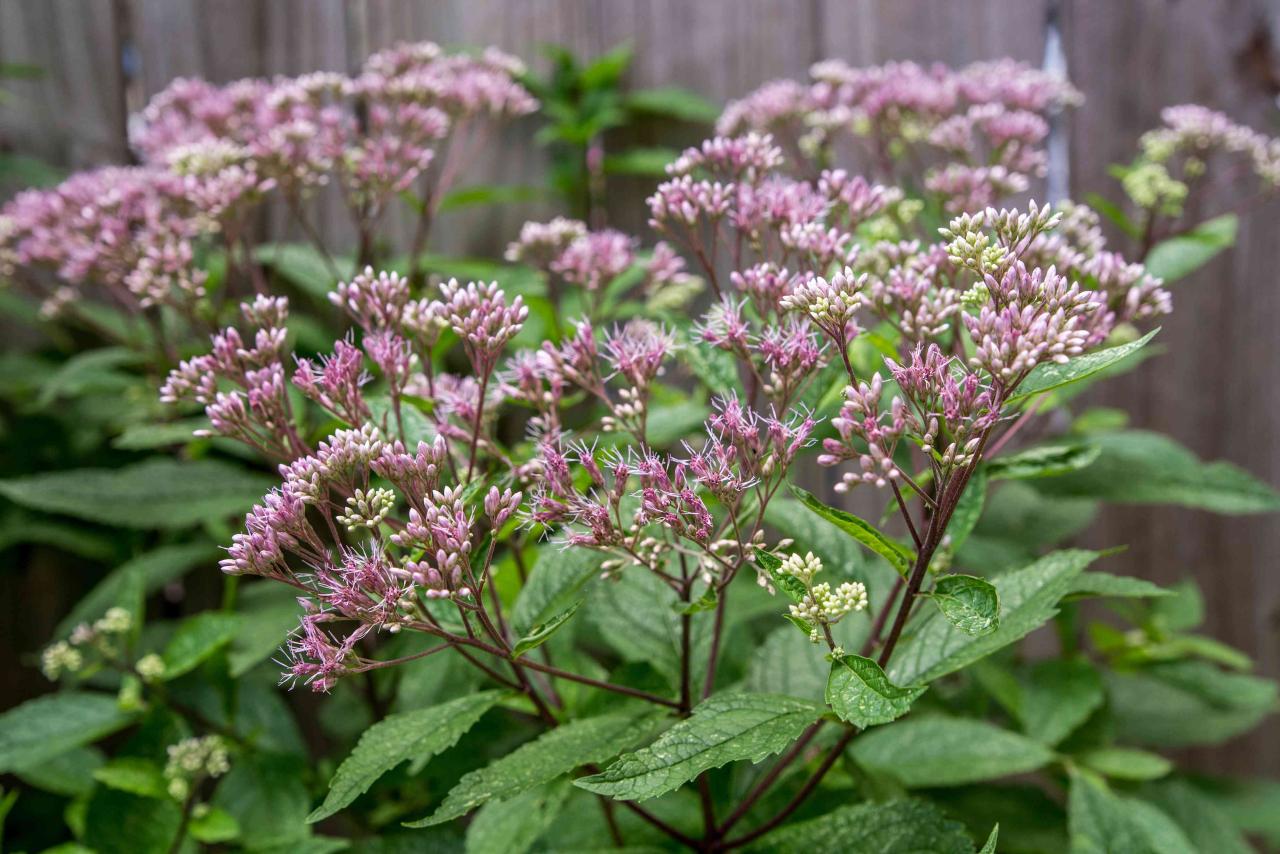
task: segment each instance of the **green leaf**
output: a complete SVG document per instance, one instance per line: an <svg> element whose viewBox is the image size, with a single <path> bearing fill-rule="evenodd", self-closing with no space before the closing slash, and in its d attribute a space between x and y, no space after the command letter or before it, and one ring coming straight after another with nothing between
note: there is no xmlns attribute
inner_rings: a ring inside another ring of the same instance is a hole
<svg viewBox="0 0 1280 854"><path fill-rule="evenodd" d="M1056 745L1086 721L1092 713L1102 706L1105 698L1102 680L1097 670L1087 661L1071 659L1050 659L1033 664L1029 669L1022 690L1020 709L1024 731L1031 737L1049 746Z"/></svg>
<svg viewBox="0 0 1280 854"><path fill-rule="evenodd" d="M1078 754L1074 757L1076 761L1093 771L1105 776L1127 781L1144 781L1157 779L1166 776L1173 768L1173 763L1159 755L1138 749L1118 747L1104 747Z"/></svg>
<svg viewBox="0 0 1280 854"><path fill-rule="evenodd" d="M1000 604L997 590L991 583L983 579L967 575L953 574L940 577L929 595L934 601L945 618L953 625L969 635L982 636L992 633L999 627Z"/></svg>
<svg viewBox="0 0 1280 854"><path fill-rule="evenodd" d="M717 106L699 95L686 89L673 87L659 87L633 91L624 97L624 106L631 111L649 113L693 123L711 124L718 118L720 111Z"/></svg>
<svg viewBox="0 0 1280 854"><path fill-rule="evenodd" d="M438 208L439 214L467 207L497 205L511 205L543 201L547 196L547 188L531 185L472 185L452 190L444 196Z"/></svg>
<svg viewBox="0 0 1280 854"><path fill-rule="evenodd" d="M636 147L606 156L604 163L604 171L609 174L628 175L646 177L650 176L657 177L666 175L666 167L679 156L679 152L674 149L663 147L640 148Z"/></svg>
<svg viewBox="0 0 1280 854"><path fill-rule="evenodd" d="M538 557L515 603L511 620L514 629L522 634L527 633L536 625L582 601L582 590L589 581L597 576L604 558L600 553L587 549L561 549L545 544L538 552Z"/></svg>
<svg viewBox="0 0 1280 854"><path fill-rule="evenodd" d="M1171 595L1152 604L1151 618L1162 630L1170 632L1186 631L1197 628L1204 622L1206 614L1205 604L1202 593L1193 580L1185 579L1168 590Z"/></svg>
<svg viewBox="0 0 1280 854"><path fill-rule="evenodd" d="M788 746L821 716L822 707L810 702L779 695L760 695L731 692L712 696L695 707L690 717L677 723L656 739L652 745L621 756L601 773L575 780L575 785L595 793L621 800L645 800L676 790L705 771L736 761L746 760L756 763Z"/></svg>
<svg viewBox="0 0 1280 854"><path fill-rule="evenodd" d="M0 772L17 771L53 758L64 752L104 737L128 725L134 719L131 714L121 711L114 697L105 694L76 691L64 691L32 699L0 715Z"/></svg>
<svg viewBox="0 0 1280 854"><path fill-rule="evenodd" d="M308 822L313 823L328 817L345 808L383 775L408 759L423 762L451 747L503 696L501 691L487 691L464 696L438 706L391 715L366 730L351 753L338 768L330 782L329 791L323 803L306 817Z"/></svg>
<svg viewBox="0 0 1280 854"><path fill-rule="evenodd" d="M973 844L962 824L946 817L938 807L921 800L899 800L886 803L865 803L842 807L822 816L782 827L765 836L751 851L772 854L925 854L973 854Z"/></svg>
<svg viewBox="0 0 1280 854"><path fill-rule="evenodd" d="M92 842L93 850L105 854L166 854L177 836L181 823L181 806L172 799L143 797L104 786L96 789L88 802L84 820L84 838Z"/></svg>
<svg viewBox="0 0 1280 854"><path fill-rule="evenodd" d="M780 572L782 560L772 553L756 546L755 552L756 562L766 571L775 587L780 590L793 602L799 603L807 596L808 591L803 582L791 575Z"/></svg>
<svg viewBox="0 0 1280 854"><path fill-rule="evenodd" d="M147 450L185 444L199 440L194 434L196 430L209 429L210 423L206 417L195 417L176 421L133 424L127 426L123 433L112 440L112 447L124 450Z"/></svg>
<svg viewBox="0 0 1280 854"><path fill-rule="evenodd" d="M123 599L132 591L141 590L144 595L150 595L200 564L212 565L219 555L216 546L207 542L195 542L178 545L161 546L122 564L106 576L83 597L60 623L54 637L65 638L80 624L92 622L104 614L110 607L127 604Z"/></svg>
<svg viewBox="0 0 1280 854"><path fill-rule="evenodd" d="M525 854L549 828L559 814L571 789L566 781L557 781L524 792L508 800L490 802L482 806L467 829L465 848L466 854Z"/></svg>
<svg viewBox="0 0 1280 854"><path fill-rule="evenodd" d="M1036 367L1018 387L1008 403L1019 403L1037 394L1082 380L1120 362L1146 346L1159 330L1155 329L1135 341L1109 348L1098 350L1076 357L1063 364L1052 362L1044 363Z"/></svg>
<svg viewBox="0 0 1280 854"><path fill-rule="evenodd" d="M875 660L858 655L849 654L837 657L832 661L825 697L827 702L841 719L863 728L889 723L906 713L914 701L928 688L921 684L903 688L893 684Z"/></svg>
<svg viewBox="0 0 1280 854"><path fill-rule="evenodd" d="M1168 283L1189 275L1235 244L1238 228L1238 216L1230 213L1206 221L1184 234L1169 238L1153 247L1144 262L1149 273Z"/></svg>
<svg viewBox="0 0 1280 854"><path fill-rule="evenodd" d="M824 657L820 655L807 636L798 634L789 627L779 626L752 653L744 685L745 689L758 693L775 693L817 701L823 701L831 669Z"/></svg>
<svg viewBox="0 0 1280 854"><path fill-rule="evenodd" d="M1057 612L1057 602L1069 592L1077 576L1097 557L1097 553L1083 550L1069 550L1052 553L1019 570L1007 573L992 580L1002 607L1000 626L992 633L979 637L963 633L938 612L927 612L910 624L890 663L887 673L896 684L925 683L958 670L1020 639L1053 617Z"/></svg>
<svg viewBox="0 0 1280 854"><path fill-rule="evenodd" d="M1100 450L1095 446L1073 443L1069 444L1051 444L1038 446L990 460L985 466L992 480L1051 477L1061 475L1087 467L1099 456Z"/></svg>
<svg viewBox="0 0 1280 854"><path fill-rule="evenodd" d="M881 561L869 559L860 544L848 536L835 525L808 510L798 501L776 496L767 506L765 519L768 524L778 529L781 534L804 546L806 553L810 550L823 561L825 570L840 580L863 580L873 592L881 587L888 587L896 577L896 572Z"/></svg>
<svg viewBox="0 0 1280 854"><path fill-rule="evenodd" d="M254 251L255 261L271 268L283 278L303 291L319 299L327 301L329 293L336 287L337 282L331 269L325 258L312 245L292 243L270 243L259 245ZM348 275L354 270L354 265L341 259L334 259L339 275Z"/></svg>
<svg viewBox="0 0 1280 854"><path fill-rule="evenodd" d="M385 425L386 432L392 436L402 439L407 448L416 448L418 442L434 443L437 435L436 426L419 408L402 399L399 422L397 421L390 399L385 396L374 396L367 399L367 404L376 423Z"/></svg>
<svg viewBox="0 0 1280 854"><path fill-rule="evenodd" d="M978 720L943 717L915 717L860 734L851 744L850 753L861 766L894 779L909 788L959 785L1033 771L1053 761L1054 753L1037 742L1023 736Z"/></svg>
<svg viewBox="0 0 1280 854"><path fill-rule="evenodd" d="M1069 797L1069 821L1072 854L1108 854L1113 851L1128 854L1196 854L1196 850L1175 823L1160 810L1142 801L1115 795L1101 779L1085 772L1072 770Z"/></svg>
<svg viewBox="0 0 1280 854"><path fill-rule="evenodd" d="M517 658L541 645L547 640L572 617L582 602L576 602L566 610L554 616L544 623L537 624L515 644L512 655Z"/></svg>
<svg viewBox="0 0 1280 854"><path fill-rule="evenodd" d="M551 781L583 765L600 763L649 738L663 722L659 716L618 713L571 721L555 728L480 769L470 772L450 791L443 804L428 818L408 823L408 827L425 827L452 820L491 800L504 800Z"/></svg>
<svg viewBox="0 0 1280 854"><path fill-rule="evenodd" d="M1223 672L1205 661L1187 660L1159 663L1128 672L1108 672L1104 674L1117 738L1134 744L1158 747L1177 747L1220 743L1255 727L1264 717L1278 711L1276 682L1243 674Z"/></svg>
<svg viewBox="0 0 1280 854"><path fill-rule="evenodd" d="M999 824L995 824L989 836L978 854L996 854L999 835Z"/></svg>
<svg viewBox="0 0 1280 854"><path fill-rule="evenodd" d="M26 766L15 773L23 782L45 791L71 798L88 795L94 786L93 773L106 762L101 751L93 747L80 747L65 751L54 757Z"/></svg>
<svg viewBox="0 0 1280 854"><path fill-rule="evenodd" d="M142 358L138 352L124 347L110 347L79 353L66 361L50 376L41 383L40 392L33 404L38 409L43 409L58 399L66 397L76 397L95 392L118 392L134 382L134 377L118 369L138 364Z"/></svg>
<svg viewBox="0 0 1280 854"><path fill-rule="evenodd" d="M1082 598L1091 596L1121 598L1152 598L1173 596L1173 592L1144 579L1125 576L1117 576L1107 572L1083 572L1076 580L1071 589L1071 598Z"/></svg>
<svg viewBox="0 0 1280 854"><path fill-rule="evenodd" d="M1177 822L1198 851L1216 854L1252 854L1255 850L1244 838L1235 821L1213 798L1187 780L1169 779L1159 783L1146 785L1140 791L1140 797L1152 803Z"/></svg>
<svg viewBox="0 0 1280 854"><path fill-rule="evenodd" d="M975 471L960 498L948 524L946 532L950 537L952 550L958 550L963 545L975 528L984 510L989 479L986 465L981 465Z"/></svg>
<svg viewBox="0 0 1280 854"><path fill-rule="evenodd" d="M1094 498L1117 503L1168 504L1203 509L1225 514L1247 514L1280 510L1280 493L1229 462L1202 462L1194 454L1171 439L1160 434L1142 431L1124 431L1090 437L1088 441L1099 449L1095 464L1085 469L1036 483L1036 488L1047 495Z"/></svg>
<svg viewBox="0 0 1280 854"><path fill-rule="evenodd" d="M792 484L791 491L805 507L833 524L875 553L883 557L903 576L907 574L914 559L913 554L903 546L887 536L865 521L842 510L825 505L812 494Z"/></svg>
<svg viewBox="0 0 1280 854"><path fill-rule="evenodd" d="M26 507L121 527L151 529L188 527L209 520L243 513L271 487L271 480L234 465L213 460L182 461L157 457L117 469L83 469L42 473L30 476L0 480L0 494Z"/></svg>
<svg viewBox="0 0 1280 854"><path fill-rule="evenodd" d="M210 808L195 815L189 823L188 830L191 837L196 841L207 844L213 844L229 842L235 840L240 834L239 824L234 817L224 810L215 808Z"/></svg>
<svg viewBox="0 0 1280 854"><path fill-rule="evenodd" d="M187 674L232 641L239 627L239 616L230 613L211 611L199 614L184 621L170 640L163 653L165 667L163 677L166 681Z"/></svg>
<svg viewBox="0 0 1280 854"><path fill-rule="evenodd" d="M299 609L294 588L269 582L242 584L238 597L236 612L241 620L228 651L229 674L234 678L238 678L269 657L283 645L291 631L298 627Z"/></svg>
<svg viewBox="0 0 1280 854"><path fill-rule="evenodd" d="M148 759L137 757L118 757L94 771L92 778L109 787L143 797L156 798L168 798L167 786L163 771L158 764Z"/></svg>
<svg viewBox="0 0 1280 854"><path fill-rule="evenodd" d="M240 842L247 849L257 851L280 845L282 852L306 851L305 845L311 831L306 823L310 800L304 781L308 771L307 763L297 756L256 750L237 755L230 771L220 780L211 802L212 807L226 811L240 827Z"/></svg>
<svg viewBox="0 0 1280 854"><path fill-rule="evenodd" d="M587 616L599 630L605 642L627 661L645 663L654 668L674 687L679 685L681 676L682 629L678 598L672 589L651 572L623 572L618 579L595 586ZM709 620L693 620L691 647L694 662L706 659L711 633Z"/></svg>

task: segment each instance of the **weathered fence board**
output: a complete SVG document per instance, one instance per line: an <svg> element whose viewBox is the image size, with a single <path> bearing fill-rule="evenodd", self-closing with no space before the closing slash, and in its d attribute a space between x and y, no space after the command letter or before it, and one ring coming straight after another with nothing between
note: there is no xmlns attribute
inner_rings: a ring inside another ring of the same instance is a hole
<svg viewBox="0 0 1280 854"><path fill-rule="evenodd" d="M47 73L38 80L7 83L16 100L0 110L0 141L68 167L123 160L126 83L120 61L131 46L141 95L149 96L180 74L219 80L322 69L354 69L368 53L403 40L432 39L448 45L494 44L537 64L541 43L558 43L589 56L628 40L636 50L633 85L684 85L717 102L738 96L772 77L803 77L812 61L833 56L858 64L904 59L958 64L1006 55L1038 64L1044 56L1049 13L1056 9L1071 77L1086 95L1088 105L1068 118L1070 191L1119 190L1106 173L1107 165L1130 158L1139 133L1157 122L1160 107L1189 100L1204 103L1260 128L1276 131L1277 62L1273 47L1280 0L1059 0L895 0L366 0L7 0L0 4L0 61L39 64ZM1280 482L1280 391L1271 376L1280 358L1280 290L1274 283L1280 260L1273 205L1244 216L1237 250L1176 287L1177 310L1159 337L1168 353L1103 391L1098 398L1131 411L1134 425L1166 431L1205 457L1230 459L1273 483ZM1111 560L1125 569L1164 582L1192 573L1206 590L1211 633L1252 652L1270 675L1280 674L1280 536L1272 518L1233 520L1177 509L1109 509L1089 536L1097 544L1131 543L1129 552ZM443 219L436 246L450 252L490 252L507 241L523 219L546 212L529 204L502 211L463 211ZM471 181L537 183L545 176L546 154L528 145L532 119L502 133L468 175ZM1272 728L1199 759L1205 767L1259 773L1280 768L1280 742ZM628 181L609 199L610 216L623 228L640 228L648 182ZM331 193L320 220L329 235L350 234L343 210ZM688 143L689 128L643 130L645 142ZM1208 195L1202 215L1228 210L1236 200L1221 186ZM268 227L282 234L283 218L274 213Z"/></svg>

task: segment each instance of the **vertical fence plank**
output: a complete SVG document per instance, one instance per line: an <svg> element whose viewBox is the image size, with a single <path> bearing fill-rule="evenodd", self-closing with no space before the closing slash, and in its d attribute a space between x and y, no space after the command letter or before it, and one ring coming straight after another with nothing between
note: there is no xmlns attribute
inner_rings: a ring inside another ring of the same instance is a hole
<svg viewBox="0 0 1280 854"><path fill-rule="evenodd" d="M1108 197L1119 198L1119 187L1107 174L1107 165L1131 160L1140 132L1157 124L1161 107L1190 101L1204 104L1273 134L1276 122L1273 34L1267 12L1274 4L1246 2L1173 3L1157 0L1120 4L1097 0L1074 0L1065 6L1064 36L1072 77L1086 95L1086 105L1072 119L1072 188L1077 194L1106 187ZM1275 430L1280 409L1272 368L1280 358L1280 302L1274 282L1280 251L1273 224L1280 207L1274 204L1243 219L1238 248L1174 287L1174 310L1158 340L1167 352L1130 375L1109 383L1097 398L1130 411L1135 426L1165 431L1204 457L1230 459L1273 484L1280 480ZM1280 563L1280 538L1273 518L1227 519L1185 509L1110 508L1093 532L1097 544L1129 543L1130 551L1112 560L1129 572L1167 583L1191 575L1204 587L1209 613L1208 632L1255 655L1269 675L1280 673L1280 581L1273 569ZM1214 754L1213 769L1260 773L1274 770L1280 760L1280 743L1257 732ZM1194 221L1230 208L1235 200L1216 184L1189 218Z"/></svg>

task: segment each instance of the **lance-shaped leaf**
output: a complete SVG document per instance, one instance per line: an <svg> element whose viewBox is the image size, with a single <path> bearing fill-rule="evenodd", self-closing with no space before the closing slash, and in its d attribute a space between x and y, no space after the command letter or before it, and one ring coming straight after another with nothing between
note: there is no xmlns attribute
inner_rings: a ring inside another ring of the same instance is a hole
<svg viewBox="0 0 1280 854"><path fill-rule="evenodd" d="M438 706L392 715L377 723L364 732L353 751L339 767L330 783L330 790L323 803L308 816L308 822L316 822L340 811L369 789L382 775L408 759L425 760L453 746L501 697L503 692L489 691L464 696Z"/></svg>
<svg viewBox="0 0 1280 854"><path fill-rule="evenodd" d="M757 563L765 569L774 585L785 594L794 602L802 602L808 591L800 580L791 575L781 572L782 561L772 553L757 547L755 551Z"/></svg>
<svg viewBox="0 0 1280 854"><path fill-rule="evenodd" d="M543 548L517 598L512 615L512 624L516 631L525 633L581 600L583 587L598 574L603 557L600 553L585 549L571 549L563 551L553 548Z"/></svg>
<svg viewBox="0 0 1280 854"><path fill-rule="evenodd" d="M1096 446L1079 443L1063 444L1059 443L1031 447L1017 453L998 457L989 461L985 466L991 480L1006 479L1020 479L1050 477L1066 474L1086 467L1093 463L1101 452Z"/></svg>
<svg viewBox="0 0 1280 854"><path fill-rule="evenodd" d="M651 737L664 720L659 716L619 713L572 721L557 727L485 767L466 774L450 792L441 806L428 818L408 823L408 827L425 827L452 820L491 800L504 800L553 780L581 766L602 762Z"/></svg>
<svg viewBox="0 0 1280 854"><path fill-rule="evenodd" d="M865 520L841 510L827 506L810 493L793 485L790 490L808 509L835 525L872 551L883 557L901 574L906 575L914 558L910 550L881 532Z"/></svg>
<svg viewBox="0 0 1280 854"><path fill-rule="evenodd" d="M232 641L239 627L240 619L238 615L222 612L210 611L198 614L184 621L176 631L163 652L164 668L164 679L170 680L190 672Z"/></svg>
<svg viewBox="0 0 1280 854"><path fill-rule="evenodd" d="M133 720L133 716L119 708L115 697L100 693L76 691L63 691L30 700L0 715L0 772L14 771L40 763L121 729Z"/></svg>
<svg viewBox="0 0 1280 854"><path fill-rule="evenodd" d="M517 658L543 644L574 615L581 603L576 601L572 606L543 623L538 624L531 628L529 632L516 643L513 649L513 656Z"/></svg>
<svg viewBox="0 0 1280 854"><path fill-rule="evenodd" d="M929 595L936 603L944 617L953 625L969 635L980 636L989 634L998 628L1000 607L999 596L996 589L989 581L969 575L954 574L944 576L938 580Z"/></svg>
<svg viewBox="0 0 1280 854"><path fill-rule="evenodd" d="M849 748L855 760L865 768L892 777L908 788L960 785L1028 772L1044 766L1054 759L1053 752L1038 742L979 720L944 717L915 717L859 735Z"/></svg>
<svg viewBox="0 0 1280 854"><path fill-rule="evenodd" d="M1027 635L1057 613L1057 603L1071 590L1076 578L1097 557L1097 553L1083 550L1068 550L1052 553L1019 570L1007 573L992 580L1002 607L1000 626L995 631L978 637L961 632L939 612L928 612L912 623L894 654L887 671L891 679L898 684L926 683L941 676L954 672Z"/></svg>
<svg viewBox="0 0 1280 854"><path fill-rule="evenodd" d="M1149 803L1114 794L1103 780L1088 772L1072 769L1068 807L1072 854L1103 854L1122 851L1128 854L1192 854L1197 850L1171 818Z"/></svg>
<svg viewBox="0 0 1280 854"><path fill-rule="evenodd" d="M914 701L926 690L927 686L921 685L902 687L893 684L876 661L859 655L849 654L833 658L826 689L826 700L840 718L861 728L865 728L891 722L906 713Z"/></svg>
<svg viewBox="0 0 1280 854"><path fill-rule="evenodd" d="M1008 403L1012 404L1021 402L1037 394L1082 380L1116 364L1145 347L1159 330L1155 329L1136 341L1084 354L1065 363L1047 362L1036 367L1018 387Z"/></svg>
<svg viewBox="0 0 1280 854"><path fill-rule="evenodd" d="M1238 228L1238 217L1234 214L1225 214L1204 222L1187 232L1163 241L1152 248L1144 263L1150 273L1168 282L1187 276L1233 245L1235 241Z"/></svg>
<svg viewBox="0 0 1280 854"><path fill-rule="evenodd" d="M750 850L770 854L874 854L920 852L932 854L973 854L973 844L963 825L945 816L942 810L930 803L917 800L901 800L885 803L865 803L842 807L819 817L782 827L767 835Z"/></svg>
<svg viewBox="0 0 1280 854"><path fill-rule="evenodd" d="M622 756L601 773L576 780L575 784L589 791L623 800L646 800L675 790L705 771L735 761L746 760L757 762L786 748L822 715L822 707L814 703L780 695L736 693L717 694L698 705L690 718L681 721L661 735L652 745Z"/></svg>

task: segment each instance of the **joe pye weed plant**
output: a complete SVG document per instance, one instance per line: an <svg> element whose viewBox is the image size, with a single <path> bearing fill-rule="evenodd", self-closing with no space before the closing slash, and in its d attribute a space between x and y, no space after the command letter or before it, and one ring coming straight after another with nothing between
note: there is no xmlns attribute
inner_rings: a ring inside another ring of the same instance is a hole
<svg viewBox="0 0 1280 854"><path fill-rule="evenodd" d="M1160 319L1176 302L1167 285L1230 244L1234 219L1183 223L1186 194L1219 159L1243 162L1261 193L1280 177L1278 144L1199 107L1171 109L1123 176L1129 204L1104 206L1134 247L1109 246L1092 206L1015 201L1044 171L1049 117L1081 101L1067 83L1006 61L954 69L818 63L811 83L775 82L726 108L716 136L676 157L646 203L656 243L563 217L524 226L490 276L432 275L418 240L399 258L376 235L382 209L430 171L434 143L459 123L453 62L422 46L375 58L362 78L180 86L149 108L141 148L170 152L147 176L190 217L140 200L129 249L74 204L77 180L131 198L137 173L82 176L9 206L2 252L34 289L58 266L51 312L74 309L78 292L118 301L153 330L160 401L200 437L186 449L275 472L226 548L224 606L174 622L147 620L148 569L108 576L41 661L63 690L5 713L0 759L29 788L62 795L76 843L93 850L177 850L203 843L254 850L511 850L1148 851L1246 851L1244 833L1276 834L1275 819L1249 807L1275 790L1183 775L1158 750L1226 740L1274 711L1277 693L1242 654L1199 634L1200 594L1107 573L1107 553L1064 547L1104 502L1169 502L1232 514L1277 510L1276 492L1226 463L1205 463L1164 437L1126 429L1123 413L1083 405L1079 392L1153 354ZM303 225L310 189L338 176L358 227L355 254L332 252L313 231L305 298L323 292L343 331L319 345L265 254L198 174L244 194L277 194ZM533 110L509 60L487 53L466 95L497 98L496 113ZM2 484L14 502L75 515L74 505L38 476ZM829 467L843 495L883 509L860 518L801 487ZM1029 655L1020 641L1044 625L1056 632L1055 655ZM215 531L236 506L217 502L188 519ZM273 667L296 692L286 704L263 678ZM429 229L435 190L416 205ZM349 114L329 101L341 95L363 105ZM209 347L194 345L201 324L214 328Z"/></svg>

